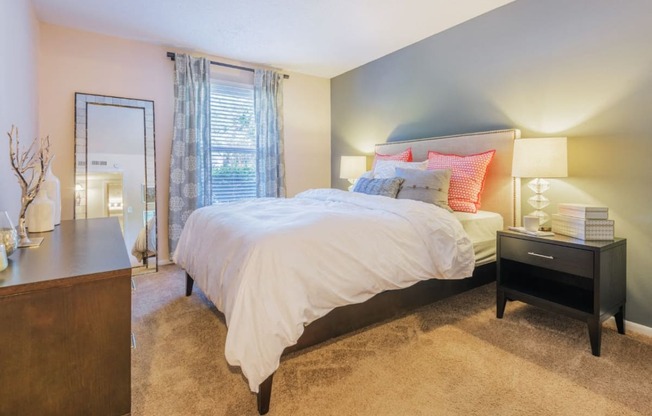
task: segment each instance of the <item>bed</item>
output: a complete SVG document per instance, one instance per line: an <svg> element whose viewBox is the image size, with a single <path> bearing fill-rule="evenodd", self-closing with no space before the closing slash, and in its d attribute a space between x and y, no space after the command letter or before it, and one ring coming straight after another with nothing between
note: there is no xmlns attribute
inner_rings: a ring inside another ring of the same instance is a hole
<svg viewBox="0 0 652 416"><path fill-rule="evenodd" d="M194 282L225 316L228 328L225 353L230 364L240 366L252 391L257 393L259 414L269 411L273 375L282 354L302 349L495 280L495 231L514 221L514 182L510 176L513 139L520 137L518 129L497 131L381 144L376 146L376 153L396 154L410 147L415 160L426 160L429 150L454 154L473 154L494 149L496 153L484 185L481 211L475 214L453 213L415 201L395 200L336 190L310 190L286 200L262 199L199 209L189 217L173 258L186 272L186 295L191 295ZM352 287L345 290L338 287L340 280ZM259 212L254 222L247 212ZM426 231L420 220L430 224Z"/></svg>

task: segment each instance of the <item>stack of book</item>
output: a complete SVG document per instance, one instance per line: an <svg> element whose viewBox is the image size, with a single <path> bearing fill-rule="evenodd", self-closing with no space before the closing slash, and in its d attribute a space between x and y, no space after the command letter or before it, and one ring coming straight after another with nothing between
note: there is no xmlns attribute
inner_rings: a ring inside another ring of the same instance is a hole
<svg viewBox="0 0 652 416"><path fill-rule="evenodd" d="M584 240L614 240L614 221L608 218L608 208L605 207L571 203L560 203L558 207L558 214L552 214L552 232Z"/></svg>

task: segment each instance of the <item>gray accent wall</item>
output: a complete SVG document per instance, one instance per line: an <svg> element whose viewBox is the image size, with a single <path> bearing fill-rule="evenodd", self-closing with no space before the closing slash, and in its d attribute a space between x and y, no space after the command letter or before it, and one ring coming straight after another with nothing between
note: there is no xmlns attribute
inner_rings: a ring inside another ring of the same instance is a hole
<svg viewBox="0 0 652 416"><path fill-rule="evenodd" d="M609 206L610 219L615 219L616 235L628 239L627 320L652 328L652 138L652 1L648 0L519 0L339 76L331 80L332 149L332 186L345 190L349 183L338 178L340 155L372 154L374 143L506 128L520 128L523 138L568 136L569 178L551 180L552 188L546 195L553 201L547 212L555 213L557 202L579 202ZM523 187L524 202L531 192ZM524 214L531 210L523 203Z"/></svg>

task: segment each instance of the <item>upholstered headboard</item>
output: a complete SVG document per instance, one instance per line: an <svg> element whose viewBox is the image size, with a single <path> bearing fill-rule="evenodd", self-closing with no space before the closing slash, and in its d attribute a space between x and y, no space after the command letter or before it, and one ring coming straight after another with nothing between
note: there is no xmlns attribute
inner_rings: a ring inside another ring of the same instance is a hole
<svg viewBox="0 0 652 416"><path fill-rule="evenodd" d="M511 175L513 147L513 140L520 138L520 131L515 129L435 137L405 141L384 143L375 145L376 152L383 154L393 154L398 153L408 148L412 149L414 161L421 161L427 159L427 154L429 150L445 153L463 155L475 154L490 150L496 150L495 156L489 168L482 197L481 209L500 213L503 217L505 226L510 225L515 225L515 218L520 215L520 207L516 206L515 182Z"/></svg>

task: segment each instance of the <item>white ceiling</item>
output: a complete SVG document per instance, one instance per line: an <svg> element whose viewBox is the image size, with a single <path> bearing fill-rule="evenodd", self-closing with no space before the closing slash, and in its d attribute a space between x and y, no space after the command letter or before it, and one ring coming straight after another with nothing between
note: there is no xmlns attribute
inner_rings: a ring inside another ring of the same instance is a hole
<svg viewBox="0 0 652 416"><path fill-rule="evenodd" d="M515 0L32 0L39 20L56 25L179 48L235 60L274 67L289 71L330 78L357 67Z"/></svg>

